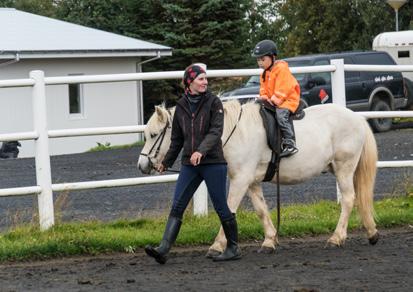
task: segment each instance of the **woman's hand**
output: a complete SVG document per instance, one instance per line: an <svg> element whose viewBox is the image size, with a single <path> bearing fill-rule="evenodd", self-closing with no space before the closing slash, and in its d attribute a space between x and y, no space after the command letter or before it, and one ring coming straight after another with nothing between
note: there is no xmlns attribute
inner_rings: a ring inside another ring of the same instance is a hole
<svg viewBox="0 0 413 292"><path fill-rule="evenodd" d="M155 167L156 171L160 172L158 173L163 173L166 169L166 168L162 163L160 164Z"/></svg>
<svg viewBox="0 0 413 292"><path fill-rule="evenodd" d="M193 166L197 166L200 162L202 157L202 154L199 152L194 152L191 156L190 161Z"/></svg>

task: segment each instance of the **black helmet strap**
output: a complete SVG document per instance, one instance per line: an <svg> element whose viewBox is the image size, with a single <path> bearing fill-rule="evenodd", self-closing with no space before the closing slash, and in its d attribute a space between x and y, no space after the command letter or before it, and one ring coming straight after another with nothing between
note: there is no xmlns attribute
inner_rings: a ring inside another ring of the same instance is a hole
<svg viewBox="0 0 413 292"><path fill-rule="evenodd" d="M271 57L271 64L266 70L265 68L262 74L262 78L264 82L266 77L266 72L271 70L274 64L274 55L272 54L270 55L266 55Z"/></svg>

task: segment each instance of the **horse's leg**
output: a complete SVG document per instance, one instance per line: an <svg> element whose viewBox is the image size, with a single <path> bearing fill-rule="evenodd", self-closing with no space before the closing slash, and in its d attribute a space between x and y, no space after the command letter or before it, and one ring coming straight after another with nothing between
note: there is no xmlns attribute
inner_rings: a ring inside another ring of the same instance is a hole
<svg viewBox="0 0 413 292"><path fill-rule="evenodd" d="M347 230L349 218L351 214L352 209L354 205L355 195L353 180L353 175L354 171L352 166L344 163L338 167L335 167L335 173L340 191L342 196L341 203L341 211L339 219L335 230L333 235L329 238L328 243L337 246L343 245L347 237Z"/></svg>
<svg viewBox="0 0 413 292"><path fill-rule="evenodd" d="M228 206L232 213L236 213L237 210L247 190L249 182L245 177L238 176L231 179L230 181L228 199L227 197ZM206 256L211 257L218 255L223 252L226 246L227 241L223 229L221 225L218 235L216 237L214 242L209 249Z"/></svg>
<svg viewBox="0 0 413 292"><path fill-rule="evenodd" d="M250 197L253 205L262 223L264 229L265 239L258 253L272 253L275 251L275 247L278 243L277 236L277 232L275 228L271 219L265 199L263 195L261 184L257 183L253 183L248 187Z"/></svg>

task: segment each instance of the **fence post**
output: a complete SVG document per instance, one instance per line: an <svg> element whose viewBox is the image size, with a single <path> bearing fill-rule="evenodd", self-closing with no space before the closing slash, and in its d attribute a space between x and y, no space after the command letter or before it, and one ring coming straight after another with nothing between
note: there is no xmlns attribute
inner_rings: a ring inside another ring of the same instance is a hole
<svg viewBox="0 0 413 292"><path fill-rule="evenodd" d="M332 91L332 95L333 95L332 101L334 104L338 104L346 107L345 83L344 63L344 59L335 59L330 61L332 66L333 64L336 68L335 72L331 72Z"/></svg>
<svg viewBox="0 0 413 292"><path fill-rule="evenodd" d="M333 64L336 68L335 72L331 72L332 92L333 97L332 100L333 103L336 104L346 107L345 81L344 60L342 59L335 59L330 61L332 66ZM336 183L337 201L337 203L340 203L341 201L342 196L339 188L338 183Z"/></svg>
<svg viewBox="0 0 413 292"><path fill-rule="evenodd" d="M39 135L37 140L35 140L35 153L36 175L37 185L41 187L41 192L38 196L38 204L40 228L42 231L47 229L54 225L54 211L52 185L49 149L49 142L47 122L47 112L45 88L44 75L43 71L36 70L30 72L30 78L34 79L35 83L32 90L33 102L33 119L34 129Z"/></svg>
<svg viewBox="0 0 413 292"><path fill-rule="evenodd" d="M198 188L193 197L193 207L194 215L199 216L206 216L208 213L208 193L205 181L203 181Z"/></svg>

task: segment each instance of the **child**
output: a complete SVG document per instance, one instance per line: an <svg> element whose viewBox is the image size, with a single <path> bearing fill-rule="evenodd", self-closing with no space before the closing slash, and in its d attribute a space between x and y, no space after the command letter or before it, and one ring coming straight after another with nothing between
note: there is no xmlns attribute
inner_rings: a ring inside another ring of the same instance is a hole
<svg viewBox="0 0 413 292"><path fill-rule="evenodd" d="M292 122L290 118L291 113L295 113L298 107L300 99L300 88L297 81L290 71L286 61L277 60L277 51L276 44L270 40L263 40L256 45L252 53L253 57L257 58L258 66L264 70L260 78L260 99L264 99L276 107L277 120L282 134L282 152L279 157L286 157L294 154L298 152L295 141L295 137Z"/></svg>

